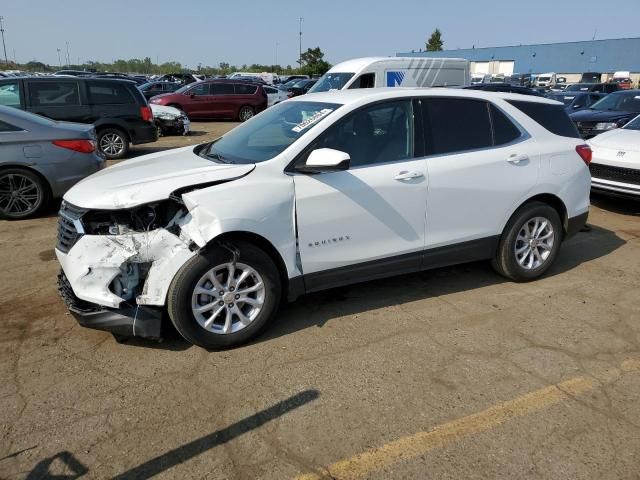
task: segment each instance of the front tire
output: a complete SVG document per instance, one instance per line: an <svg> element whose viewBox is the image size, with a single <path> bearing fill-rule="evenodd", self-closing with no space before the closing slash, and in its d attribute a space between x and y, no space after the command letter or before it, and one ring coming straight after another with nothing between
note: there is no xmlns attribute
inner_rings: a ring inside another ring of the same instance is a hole
<svg viewBox="0 0 640 480"><path fill-rule="evenodd" d="M16 168L0 170L0 218L11 220L17 220L29 218L35 216L48 202L51 196L48 186L40 176L33 172L26 169Z"/></svg>
<svg viewBox="0 0 640 480"><path fill-rule="evenodd" d="M214 350L236 347L256 337L274 315L279 305L281 294L281 284L278 271L273 261L265 252L248 242L239 241L234 244L239 253L234 265L232 251L218 244L205 253L195 256L181 268L170 286L167 305L170 318L178 332L188 341L205 349Z"/></svg>
<svg viewBox="0 0 640 480"><path fill-rule="evenodd" d="M129 140L126 134L122 130L115 128L107 128L98 132L98 147L105 157L105 158L110 160L117 159L121 159L127 155L129 150Z"/></svg>
<svg viewBox="0 0 640 480"><path fill-rule="evenodd" d="M525 282L533 280L543 275L554 262L559 250L563 236L562 223L557 211L546 203L538 202L527 203L516 211L503 231L495 257L492 261L492 265L498 273L516 282Z"/></svg>

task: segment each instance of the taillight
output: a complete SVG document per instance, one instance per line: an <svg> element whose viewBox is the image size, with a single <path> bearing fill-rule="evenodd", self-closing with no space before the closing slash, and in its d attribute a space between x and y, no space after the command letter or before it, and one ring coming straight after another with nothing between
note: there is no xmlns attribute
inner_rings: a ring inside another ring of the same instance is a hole
<svg viewBox="0 0 640 480"><path fill-rule="evenodd" d="M577 152L587 166L591 163L592 157L592 151L589 145L583 144L575 147L576 152Z"/></svg>
<svg viewBox="0 0 640 480"><path fill-rule="evenodd" d="M140 112L143 120L149 122L153 122L153 114L151 108L148 106L143 106L141 107L140 108Z"/></svg>
<svg viewBox="0 0 640 480"><path fill-rule="evenodd" d="M96 142L92 140L55 140L51 143L59 147L64 148L78 152L83 153L93 153L96 149Z"/></svg>

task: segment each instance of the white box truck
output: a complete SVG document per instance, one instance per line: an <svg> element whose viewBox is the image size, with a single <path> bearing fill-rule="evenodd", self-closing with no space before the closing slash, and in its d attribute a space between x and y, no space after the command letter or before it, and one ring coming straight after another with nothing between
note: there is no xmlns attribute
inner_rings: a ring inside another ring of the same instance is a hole
<svg viewBox="0 0 640 480"><path fill-rule="evenodd" d="M318 80L308 93L361 88L400 87L442 87L465 86L470 85L470 72L469 63L466 59L451 58L396 57L369 57L353 59L337 64Z"/></svg>

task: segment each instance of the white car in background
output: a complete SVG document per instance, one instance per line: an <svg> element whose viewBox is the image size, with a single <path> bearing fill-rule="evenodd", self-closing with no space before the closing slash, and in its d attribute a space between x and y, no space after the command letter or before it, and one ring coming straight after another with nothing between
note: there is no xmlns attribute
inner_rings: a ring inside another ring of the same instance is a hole
<svg viewBox="0 0 640 480"><path fill-rule="evenodd" d="M592 178L592 191L614 195L640 198L640 115L621 128L614 129L596 136L588 141L593 151L593 158L590 167Z"/></svg>
<svg viewBox="0 0 640 480"><path fill-rule="evenodd" d="M263 88L266 93L268 98L268 102L267 106L270 107L288 99L287 91L275 87L263 85Z"/></svg>
<svg viewBox="0 0 640 480"><path fill-rule="evenodd" d="M422 270L478 260L490 260L497 272L514 281L530 281L544 274L558 255L561 243L584 226L589 210L590 175L587 166L591 155L560 103L539 97L456 89L360 89L304 95L271 107L213 142L151 154L114 165L77 184L65 196L60 213L56 254L62 268L58 287L76 320L84 326L110 331L115 334L159 338L164 311L184 339L211 350L236 346L254 338L275 315L282 298L292 300L306 293Z"/></svg>

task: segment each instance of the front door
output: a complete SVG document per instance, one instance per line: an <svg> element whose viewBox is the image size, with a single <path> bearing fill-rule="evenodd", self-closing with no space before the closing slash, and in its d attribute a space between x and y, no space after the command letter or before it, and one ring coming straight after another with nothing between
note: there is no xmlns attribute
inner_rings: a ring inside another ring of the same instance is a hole
<svg viewBox="0 0 640 480"><path fill-rule="evenodd" d="M425 160L414 158L413 113L411 99L383 103L361 109L339 121L320 137L311 148L331 148L349 153L351 160L350 170L312 175L298 174L294 176L299 247L306 287L309 291L402 272L420 270L424 244L427 184Z"/></svg>

